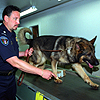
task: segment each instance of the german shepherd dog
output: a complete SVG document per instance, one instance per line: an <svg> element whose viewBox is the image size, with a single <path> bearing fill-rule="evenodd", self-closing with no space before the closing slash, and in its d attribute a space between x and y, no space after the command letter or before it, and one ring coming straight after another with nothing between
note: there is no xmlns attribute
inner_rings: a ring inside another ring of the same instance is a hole
<svg viewBox="0 0 100 100"><path fill-rule="evenodd" d="M57 77L57 67L58 62L65 63L69 64L70 63L72 64L72 68L77 72L82 79L92 87L95 89L96 89L100 86L99 85L92 82L88 76L84 71L81 65L82 62L86 62L87 65L92 69L94 64L96 66L100 64L95 56L95 50L94 43L96 39L97 36L90 41L87 40L83 38L67 36L41 36L34 39L28 39L25 37L25 33L27 32L31 34L31 33L30 29L26 28L22 28L19 32L19 39L22 43L27 44L31 47L33 47L34 51L32 57L31 55L31 60L34 64L37 67L43 65L47 59L49 59L51 60L51 64L53 72ZM56 78L55 82L58 83L62 83L62 79L61 81L58 77ZM53 52L48 52L46 51L50 51L50 50ZM54 52L55 51L57 51L58 49L58 52Z"/></svg>

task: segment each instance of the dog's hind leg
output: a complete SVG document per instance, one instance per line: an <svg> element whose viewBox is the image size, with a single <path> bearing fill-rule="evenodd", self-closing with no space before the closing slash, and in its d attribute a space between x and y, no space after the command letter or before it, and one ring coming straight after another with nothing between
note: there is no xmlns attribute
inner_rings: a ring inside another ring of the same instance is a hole
<svg viewBox="0 0 100 100"><path fill-rule="evenodd" d="M57 77L54 81L57 83L62 83L62 80L59 79L57 75L57 64L58 62L57 61L53 59L51 62L53 72Z"/></svg>
<svg viewBox="0 0 100 100"><path fill-rule="evenodd" d="M92 82L88 76L83 69L81 65L82 64L76 63L74 64L72 64L72 66L75 70L82 78L85 82L89 84L92 88L97 89L98 89L99 85Z"/></svg>

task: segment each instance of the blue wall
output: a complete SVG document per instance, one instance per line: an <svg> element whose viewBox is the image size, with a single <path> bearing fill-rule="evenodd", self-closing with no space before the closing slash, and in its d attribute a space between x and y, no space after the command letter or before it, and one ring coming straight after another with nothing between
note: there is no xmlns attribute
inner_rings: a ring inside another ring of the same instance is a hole
<svg viewBox="0 0 100 100"><path fill-rule="evenodd" d="M96 36L97 34L97 39L95 43L96 47L96 55L99 60L100 58L100 48L99 44L100 34L100 1L98 0L78 0L80 2L76 2L77 0L73 0L75 1L70 1L70 2L59 6L48 10L31 16L23 19L21 21L21 26L24 27L28 27L32 26L39 25L39 34L42 35L69 35L74 36L83 37L89 40L90 40Z"/></svg>

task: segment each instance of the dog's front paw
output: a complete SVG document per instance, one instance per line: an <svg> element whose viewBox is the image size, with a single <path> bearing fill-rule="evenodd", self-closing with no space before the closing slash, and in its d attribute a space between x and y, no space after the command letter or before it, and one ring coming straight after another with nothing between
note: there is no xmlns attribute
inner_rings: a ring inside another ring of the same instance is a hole
<svg viewBox="0 0 100 100"><path fill-rule="evenodd" d="M55 79L54 82L57 83L62 83L62 80L60 79Z"/></svg>
<svg viewBox="0 0 100 100"><path fill-rule="evenodd" d="M94 84L90 86L94 89L98 89L99 87L99 85L98 84Z"/></svg>
<svg viewBox="0 0 100 100"><path fill-rule="evenodd" d="M94 83L91 81L89 82L85 82L87 83L94 89L98 89L99 87L99 85Z"/></svg>
<svg viewBox="0 0 100 100"><path fill-rule="evenodd" d="M92 88L97 90L99 87L100 86L91 86Z"/></svg>

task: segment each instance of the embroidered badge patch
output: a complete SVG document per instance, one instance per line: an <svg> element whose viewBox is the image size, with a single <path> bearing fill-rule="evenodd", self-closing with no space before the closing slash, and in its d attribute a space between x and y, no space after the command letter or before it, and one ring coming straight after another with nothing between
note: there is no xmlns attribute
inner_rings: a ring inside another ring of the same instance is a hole
<svg viewBox="0 0 100 100"><path fill-rule="evenodd" d="M9 43L9 41L7 37L3 36L0 37L0 41L3 45L7 46Z"/></svg>

